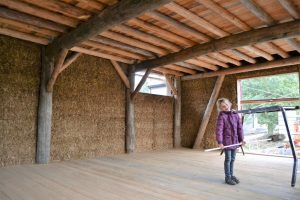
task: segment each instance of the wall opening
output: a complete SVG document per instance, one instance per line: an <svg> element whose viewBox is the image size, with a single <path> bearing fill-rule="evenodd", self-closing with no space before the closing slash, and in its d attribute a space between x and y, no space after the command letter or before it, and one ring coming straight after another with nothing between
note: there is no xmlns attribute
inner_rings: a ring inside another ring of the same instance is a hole
<svg viewBox="0 0 300 200"><path fill-rule="evenodd" d="M289 73L287 74L283 74L244 79L238 80L238 103L239 109L249 109L272 106L276 105L283 106L296 106L300 105L299 82L299 73ZM258 114L244 115L243 120L243 124L245 139L248 143L244 149L246 152L262 154L277 155L291 155L291 151L282 115L280 112L274 112L270 113L262 113ZM293 111L287 111L288 123L295 143L300 150L300 110L295 110ZM267 139L272 139L268 141L264 141Z"/></svg>
<svg viewBox="0 0 300 200"><path fill-rule="evenodd" d="M151 72L146 81L139 92L144 93L153 94L167 96L171 96L171 92L169 87L167 85L166 81L165 76L158 74L152 73ZM143 76L145 72L139 72L135 73L135 88L136 88Z"/></svg>

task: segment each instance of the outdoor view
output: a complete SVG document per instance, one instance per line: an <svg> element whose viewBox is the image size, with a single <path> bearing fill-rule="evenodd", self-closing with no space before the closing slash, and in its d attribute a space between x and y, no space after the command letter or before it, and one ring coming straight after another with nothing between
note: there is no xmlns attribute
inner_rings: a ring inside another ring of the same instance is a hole
<svg viewBox="0 0 300 200"><path fill-rule="evenodd" d="M270 76L255 78L239 80L240 98L240 105L243 110L277 105L284 106L297 106L300 104L299 99L299 80L298 73L292 73L280 75ZM273 112L269 113L265 113L245 115L243 119L245 136L247 144L244 149L245 151L255 153L282 155L291 155L291 151L283 119L281 112ZM293 139L298 148L300 149L300 110L294 110L292 111L287 111L288 122L290 130L293 135ZM273 103L266 101L272 99Z"/></svg>
<svg viewBox="0 0 300 200"><path fill-rule="evenodd" d="M165 77L161 75L151 73L144 84L141 89L140 92L145 93L155 94L160 95L169 96L171 95L170 91L167 86L166 83ZM135 74L135 87L136 87L142 78L144 74L145 73L139 72Z"/></svg>

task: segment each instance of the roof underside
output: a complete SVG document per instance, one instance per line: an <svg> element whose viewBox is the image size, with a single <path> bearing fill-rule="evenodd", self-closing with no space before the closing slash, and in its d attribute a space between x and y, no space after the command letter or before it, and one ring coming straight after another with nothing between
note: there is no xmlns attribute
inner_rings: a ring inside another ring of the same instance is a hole
<svg viewBox="0 0 300 200"><path fill-rule="evenodd" d="M151 12L130 20L111 29L72 48L73 51L109 59L124 63L131 64L167 55L199 44L206 43L213 40L267 26L299 19L300 0L285 0L290 3L289 9L286 4L282 4L283 0L258 0L254 1L234 0L216 0L212 1L188 0L177 0ZM94 15L99 13L107 7L119 3L116 0L0 0L0 34L8 35L14 37L45 45L50 43L62 34L70 31ZM187 60L153 69L155 72L179 76L202 73L237 67L262 61L268 61L286 58L300 53L300 36L292 39L280 39L237 48L214 52ZM264 20L258 16L249 8L245 2L252 2L268 16Z"/></svg>

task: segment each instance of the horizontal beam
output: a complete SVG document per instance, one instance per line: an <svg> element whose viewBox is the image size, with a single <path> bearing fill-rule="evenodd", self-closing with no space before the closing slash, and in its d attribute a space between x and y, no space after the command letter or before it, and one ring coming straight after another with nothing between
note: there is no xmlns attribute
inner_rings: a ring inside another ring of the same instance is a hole
<svg viewBox="0 0 300 200"><path fill-rule="evenodd" d="M266 69L282 67L296 65L300 64L300 56L296 56L298 57L293 57L285 59L275 61L271 61L263 63L250 65L234 68L221 70L213 72L201 73L203 74L190 75L182 77L182 80L192 80L196 79L213 77L221 75L227 75L232 74L243 73L253 71L262 70Z"/></svg>
<svg viewBox="0 0 300 200"><path fill-rule="evenodd" d="M113 6L109 7L104 10L87 21L80 24L78 27L56 39L47 47L51 50L55 50L63 48L69 49L80 43L101 33L108 30L113 27L145 13L146 12L151 11L167 3L171 2L171 0L124 0Z"/></svg>
<svg viewBox="0 0 300 200"><path fill-rule="evenodd" d="M241 99L240 104L246 105L244 104L256 104L269 103L288 102L300 102L300 98L281 98L279 99L268 99L252 100L242 100Z"/></svg>
<svg viewBox="0 0 300 200"><path fill-rule="evenodd" d="M272 26L249 31L218 39L212 41L207 43L196 45L178 52L174 53L155 59L147 60L137 64L135 66L136 71L140 71L148 68L152 69L153 68L187 60L196 57L217 51L221 51L246 46L278 39L296 37L300 35L300 20L296 20L294 21L285 23Z"/></svg>

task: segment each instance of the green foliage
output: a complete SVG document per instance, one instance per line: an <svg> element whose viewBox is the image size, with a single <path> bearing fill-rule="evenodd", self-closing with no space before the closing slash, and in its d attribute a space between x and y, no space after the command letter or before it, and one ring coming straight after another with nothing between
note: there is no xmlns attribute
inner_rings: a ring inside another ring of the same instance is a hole
<svg viewBox="0 0 300 200"><path fill-rule="evenodd" d="M255 78L247 79L241 81L242 93L242 100L250 100L265 99L288 98L295 98L299 97L299 79L297 73L293 73L291 74L287 74L272 76ZM278 113L263 113L261 114L257 114L258 123L262 125L265 124L267 125L269 134L273 134L275 128L278 123ZM299 105L299 103L274 103L270 104L253 104L243 106L243 109L248 109L276 105ZM251 117L249 116L245 118L245 123L250 123Z"/></svg>

